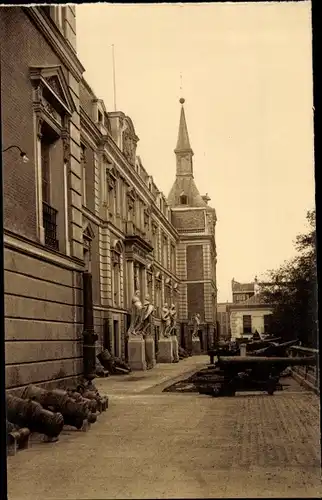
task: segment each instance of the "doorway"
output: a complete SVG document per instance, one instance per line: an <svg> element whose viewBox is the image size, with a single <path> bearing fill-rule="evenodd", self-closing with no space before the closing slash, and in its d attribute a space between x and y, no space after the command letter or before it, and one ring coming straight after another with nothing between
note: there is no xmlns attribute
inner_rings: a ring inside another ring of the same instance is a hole
<svg viewBox="0 0 322 500"><path fill-rule="evenodd" d="M110 332L109 323L108 319L104 319L103 332L103 344L104 350L106 349L110 351L111 347L111 336Z"/></svg>
<svg viewBox="0 0 322 500"><path fill-rule="evenodd" d="M119 336L119 322L118 320L114 320L113 323L113 329L114 347L114 356L116 357L120 357L120 353Z"/></svg>
<svg viewBox="0 0 322 500"><path fill-rule="evenodd" d="M198 330L198 334L200 341L200 347L202 353L204 350L204 339L203 332L202 330Z"/></svg>

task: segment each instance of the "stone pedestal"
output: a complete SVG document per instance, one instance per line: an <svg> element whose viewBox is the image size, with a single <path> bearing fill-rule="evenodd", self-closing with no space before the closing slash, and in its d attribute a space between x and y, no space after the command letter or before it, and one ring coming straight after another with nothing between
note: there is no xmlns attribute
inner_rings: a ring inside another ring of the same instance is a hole
<svg viewBox="0 0 322 500"><path fill-rule="evenodd" d="M172 363L174 358L173 355L173 346L172 339L170 338L163 338L159 340L158 347L158 355L157 359L158 363Z"/></svg>
<svg viewBox="0 0 322 500"><path fill-rule="evenodd" d="M150 369L154 367L156 363L155 350L155 346L154 339L151 337L146 337L145 340L145 352L147 369Z"/></svg>
<svg viewBox="0 0 322 500"><path fill-rule="evenodd" d="M247 355L246 348L246 344L241 344L240 347L240 356L245 356Z"/></svg>
<svg viewBox="0 0 322 500"><path fill-rule="evenodd" d="M192 341L192 354L195 355L201 354L201 350L200 339L197 338L193 338Z"/></svg>
<svg viewBox="0 0 322 500"><path fill-rule="evenodd" d="M145 342L142 336L135 337L130 335L128 342L128 363L132 370L146 370L146 363Z"/></svg>
<svg viewBox="0 0 322 500"><path fill-rule="evenodd" d="M177 336L173 335L175 336L171 336L172 346L173 358L173 362L177 362L179 361L178 346L178 341Z"/></svg>

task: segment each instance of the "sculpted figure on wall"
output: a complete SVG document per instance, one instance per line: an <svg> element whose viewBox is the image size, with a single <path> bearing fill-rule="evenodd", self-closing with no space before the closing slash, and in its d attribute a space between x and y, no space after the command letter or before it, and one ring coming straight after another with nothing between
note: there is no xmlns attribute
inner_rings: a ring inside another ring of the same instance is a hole
<svg viewBox="0 0 322 500"><path fill-rule="evenodd" d="M193 318L193 326L192 339L199 339L198 332L200 324L200 314L198 313L196 313Z"/></svg>
<svg viewBox="0 0 322 500"><path fill-rule="evenodd" d="M135 163L135 142L133 138L129 132L127 128L123 133L123 153L131 165Z"/></svg>
<svg viewBox="0 0 322 500"><path fill-rule="evenodd" d="M161 312L162 328L162 336L167 338L168 337L170 336L171 327L171 323L170 310L167 303L165 303L163 307Z"/></svg>
<svg viewBox="0 0 322 500"><path fill-rule="evenodd" d="M177 313L176 308L174 304L172 304L170 310L170 318L171 330L170 334L172 335L176 335L176 323Z"/></svg>

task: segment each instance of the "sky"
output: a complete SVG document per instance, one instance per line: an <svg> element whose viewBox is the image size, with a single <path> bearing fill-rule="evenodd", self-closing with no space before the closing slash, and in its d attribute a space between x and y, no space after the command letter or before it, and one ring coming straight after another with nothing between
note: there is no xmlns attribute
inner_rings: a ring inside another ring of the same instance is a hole
<svg viewBox="0 0 322 500"><path fill-rule="evenodd" d="M103 99L108 111L114 111L114 105L132 119L139 140L137 153L159 188L167 197L175 177L175 154L180 112L179 97L185 97L185 110L191 146L194 152L194 178L201 194L208 193L217 214L216 238L218 302L231 300L231 279L246 282L262 276L270 269L275 269L295 254L294 243L296 235L306 230L305 220L306 212L314 207L313 96L311 18L311 5L308 0L298 3L271 3L153 4L83 4L76 7L77 33L77 53L86 70L84 76L99 99ZM114 43L116 96L113 91L112 44Z"/></svg>

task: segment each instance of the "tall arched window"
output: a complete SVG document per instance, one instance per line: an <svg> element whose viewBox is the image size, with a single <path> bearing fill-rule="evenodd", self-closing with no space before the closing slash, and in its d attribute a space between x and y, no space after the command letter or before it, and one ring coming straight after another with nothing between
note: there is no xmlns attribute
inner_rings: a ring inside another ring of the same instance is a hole
<svg viewBox="0 0 322 500"><path fill-rule="evenodd" d="M180 197L180 204L185 205L189 204L188 203L188 199L187 195L183 194L181 194Z"/></svg>

